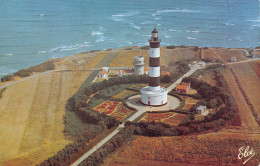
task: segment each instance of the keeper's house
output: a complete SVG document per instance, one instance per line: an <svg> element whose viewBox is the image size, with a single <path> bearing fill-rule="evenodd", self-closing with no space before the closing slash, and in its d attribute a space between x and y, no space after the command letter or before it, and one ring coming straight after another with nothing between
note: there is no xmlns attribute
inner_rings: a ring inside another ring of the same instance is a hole
<svg viewBox="0 0 260 166"><path fill-rule="evenodd" d="M182 82L181 85L184 85L189 87L187 88L191 88L191 83Z"/></svg>
<svg viewBox="0 0 260 166"><path fill-rule="evenodd" d="M189 94L189 86L185 85L177 85L176 88L176 92L178 93Z"/></svg>
<svg viewBox="0 0 260 166"><path fill-rule="evenodd" d="M106 70L102 69L99 73L97 77L100 78L108 78L108 72Z"/></svg>

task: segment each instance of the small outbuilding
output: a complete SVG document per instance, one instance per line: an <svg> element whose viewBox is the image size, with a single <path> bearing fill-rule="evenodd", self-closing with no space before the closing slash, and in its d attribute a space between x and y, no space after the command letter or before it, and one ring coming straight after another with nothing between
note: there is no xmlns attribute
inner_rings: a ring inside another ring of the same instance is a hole
<svg viewBox="0 0 260 166"><path fill-rule="evenodd" d="M176 92L178 93L189 94L189 87L185 85L177 85L176 88Z"/></svg>
<svg viewBox="0 0 260 166"><path fill-rule="evenodd" d="M149 68L147 67L145 68L144 69L144 74L148 75L149 73Z"/></svg>
<svg viewBox="0 0 260 166"><path fill-rule="evenodd" d="M191 83L182 82L181 85L184 85L189 87L187 88L191 88Z"/></svg>
<svg viewBox="0 0 260 166"><path fill-rule="evenodd" d="M237 61L236 57L231 57L230 61L231 59L231 62L236 62Z"/></svg>
<svg viewBox="0 0 260 166"><path fill-rule="evenodd" d="M99 73L97 77L100 78L108 78L108 72L107 71L102 69Z"/></svg>
<svg viewBox="0 0 260 166"><path fill-rule="evenodd" d="M199 114L203 115L207 114L207 107L202 105L201 105L196 109L196 113Z"/></svg>

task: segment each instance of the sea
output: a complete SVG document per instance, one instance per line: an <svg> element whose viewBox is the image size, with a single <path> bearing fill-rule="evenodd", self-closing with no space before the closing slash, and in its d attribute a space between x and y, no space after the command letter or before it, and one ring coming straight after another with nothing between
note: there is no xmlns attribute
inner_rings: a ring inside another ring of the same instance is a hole
<svg viewBox="0 0 260 166"><path fill-rule="evenodd" d="M256 47L260 45L260 0L155 0L0 0L0 77L14 72L43 62L51 58L58 58L92 50L116 49L128 46L140 46L149 45L148 40L154 27L158 30L162 46L171 45L179 45L207 47L246 48Z"/></svg>

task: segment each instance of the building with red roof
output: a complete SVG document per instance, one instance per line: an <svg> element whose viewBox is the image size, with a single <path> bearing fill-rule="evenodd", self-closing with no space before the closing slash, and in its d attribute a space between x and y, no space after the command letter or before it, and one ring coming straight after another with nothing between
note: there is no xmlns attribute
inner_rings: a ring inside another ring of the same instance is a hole
<svg viewBox="0 0 260 166"><path fill-rule="evenodd" d="M177 85L176 88L176 92L179 93L189 94L189 86L185 85Z"/></svg>

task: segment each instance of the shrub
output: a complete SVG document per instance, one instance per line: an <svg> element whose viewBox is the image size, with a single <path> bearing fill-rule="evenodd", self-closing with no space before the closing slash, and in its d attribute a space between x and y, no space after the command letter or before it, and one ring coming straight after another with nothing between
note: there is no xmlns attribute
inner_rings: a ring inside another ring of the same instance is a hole
<svg viewBox="0 0 260 166"><path fill-rule="evenodd" d="M167 49L175 49L177 47L173 45L169 45L171 46L166 46Z"/></svg>
<svg viewBox="0 0 260 166"><path fill-rule="evenodd" d="M42 63L35 66L33 66L29 68L28 67L28 71L35 72L44 72L50 70L54 70L55 66L53 61L48 61L43 63Z"/></svg>
<svg viewBox="0 0 260 166"><path fill-rule="evenodd" d="M13 76L11 75L5 75L7 76L3 76L1 79L1 82L12 81L13 80Z"/></svg>
<svg viewBox="0 0 260 166"><path fill-rule="evenodd" d="M214 64L209 66L208 67L207 65L206 70L210 70L215 69L223 66L221 65L223 64Z"/></svg>
<svg viewBox="0 0 260 166"><path fill-rule="evenodd" d="M141 49L144 50L148 50L149 48L149 46L145 45L147 46L142 46Z"/></svg>
<svg viewBox="0 0 260 166"><path fill-rule="evenodd" d="M23 69L19 70L19 71L14 73L14 76L25 77L29 76L33 73L27 69Z"/></svg>

